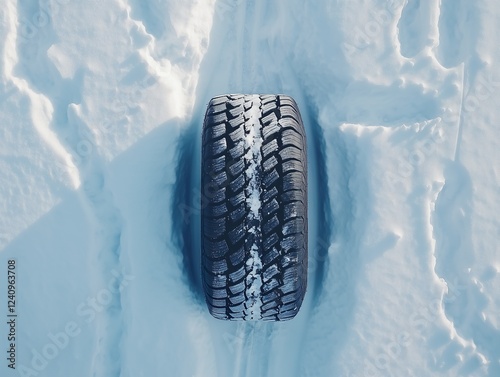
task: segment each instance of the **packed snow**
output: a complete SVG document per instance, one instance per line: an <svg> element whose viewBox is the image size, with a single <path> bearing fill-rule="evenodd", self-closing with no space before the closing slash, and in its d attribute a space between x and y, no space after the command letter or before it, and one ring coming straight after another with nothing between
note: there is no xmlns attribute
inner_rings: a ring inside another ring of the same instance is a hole
<svg viewBox="0 0 500 377"><path fill-rule="evenodd" d="M262 286L261 269L262 271L262 262L259 253L259 244L261 236L259 228L262 224L261 207L261 188L262 182L260 168L262 164L262 141L260 120L261 112L261 102L258 95L253 95L247 99L251 99L251 106L246 113L248 116L245 132L245 149L249 149L244 157L248 166L245 172L246 178L249 183L247 198L249 210L249 219L251 226L247 231L254 237L250 250L250 257L246 263L247 267L250 272L246 278L246 284L245 297L249 298L250 302L249 306L245 312L245 320L255 320L261 318L262 299L260 294Z"/></svg>
<svg viewBox="0 0 500 377"><path fill-rule="evenodd" d="M253 0L105 0L2 0L0 15L0 307L0 376L138 377L142 376L231 377L255 376L368 377L500 377L500 139L498 135L500 79L500 8L495 0ZM201 130L205 109L211 97L227 93L282 93L292 96L299 105L308 138L309 216L309 287L299 314L291 321L280 323L218 321L210 316L203 300L200 277L200 170Z"/></svg>

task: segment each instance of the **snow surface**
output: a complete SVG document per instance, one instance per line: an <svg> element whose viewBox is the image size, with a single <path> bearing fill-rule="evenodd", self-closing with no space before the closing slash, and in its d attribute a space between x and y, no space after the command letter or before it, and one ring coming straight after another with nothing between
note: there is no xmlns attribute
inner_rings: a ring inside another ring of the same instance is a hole
<svg viewBox="0 0 500 377"><path fill-rule="evenodd" d="M17 310L16 371L7 368L7 315L0 322L0 376L148 376L324 376L369 377L377 376L500 377L500 140L498 136L500 76L500 8L495 0L290 0L286 1L198 0L86 0L2 0L0 14L0 313L7 313L7 259L17 259ZM309 288L301 312L287 323L240 323L217 321L208 314L201 294L199 270L200 130L208 99L222 93L285 93L297 99L306 128L309 154Z"/></svg>

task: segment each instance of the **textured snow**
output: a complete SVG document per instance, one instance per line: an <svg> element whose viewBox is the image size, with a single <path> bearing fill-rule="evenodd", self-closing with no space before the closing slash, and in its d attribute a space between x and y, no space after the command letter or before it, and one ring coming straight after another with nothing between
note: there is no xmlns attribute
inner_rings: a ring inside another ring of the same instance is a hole
<svg viewBox="0 0 500 377"><path fill-rule="evenodd" d="M500 76L500 10L496 0L325 0L253 1L231 0L141 1L3 0L0 12L0 314L1 376L133 376L335 376L358 377L373 376L500 377L500 140L498 135ZM214 320L205 308L200 281L200 208L206 201L200 194L200 144L203 115L210 97L225 93L284 93L296 99L307 131L309 172L309 271L307 296L297 317L285 323L227 322ZM17 262L17 370L7 368L7 259ZM78 333L65 339L63 333L77 325Z"/></svg>

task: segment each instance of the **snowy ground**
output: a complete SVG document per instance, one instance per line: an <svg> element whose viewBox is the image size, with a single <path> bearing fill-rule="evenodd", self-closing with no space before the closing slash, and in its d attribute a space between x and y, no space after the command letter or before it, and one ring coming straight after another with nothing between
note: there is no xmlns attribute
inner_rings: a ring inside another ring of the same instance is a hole
<svg viewBox="0 0 500 377"><path fill-rule="evenodd" d="M500 139L498 135L500 80L500 9L495 0L253 0L105 0L2 0L0 12L0 311L0 376L96 376L100 377L209 376L482 377L500 377ZM223 93L285 93L297 99L308 133L310 193L310 284L302 310L294 320L284 323L226 323L211 318L203 304L199 281L199 211L200 130L205 107L211 97ZM7 270L11 259L16 260L16 371L8 368Z"/></svg>

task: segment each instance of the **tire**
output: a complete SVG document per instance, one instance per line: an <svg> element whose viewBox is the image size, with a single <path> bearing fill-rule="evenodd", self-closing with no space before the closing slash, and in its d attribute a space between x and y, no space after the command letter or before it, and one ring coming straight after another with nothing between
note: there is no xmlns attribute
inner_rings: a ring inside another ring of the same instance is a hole
<svg viewBox="0 0 500 377"><path fill-rule="evenodd" d="M300 114L295 102L291 97L283 95L225 95L213 98L208 105L203 127L201 194L202 270L203 287L209 311L215 318L227 320L266 320L270 321L289 320L298 313L304 298L307 282L307 176L306 137Z"/></svg>

